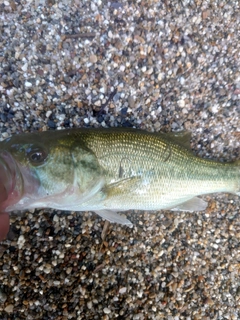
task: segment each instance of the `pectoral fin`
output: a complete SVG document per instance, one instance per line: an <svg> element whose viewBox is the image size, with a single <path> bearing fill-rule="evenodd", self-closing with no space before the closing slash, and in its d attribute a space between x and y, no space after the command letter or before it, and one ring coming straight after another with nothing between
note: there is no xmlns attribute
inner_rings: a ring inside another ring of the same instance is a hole
<svg viewBox="0 0 240 320"><path fill-rule="evenodd" d="M129 220L116 213L115 211L107 210L101 210L99 211L95 211L96 213L97 214L103 218L103 219L107 220L112 223L116 223L129 226L130 227L134 226L133 225Z"/></svg>
<svg viewBox="0 0 240 320"><path fill-rule="evenodd" d="M108 197L119 196L124 197L124 194L128 194L128 196L131 192L135 192L141 185L142 179L141 181L141 176L133 176L131 177L122 179L107 186L106 190L105 190L108 196Z"/></svg>
<svg viewBox="0 0 240 320"><path fill-rule="evenodd" d="M202 211L206 209L208 205L207 202L199 198L195 197L183 203L174 208L170 209L173 211L187 211L191 212L196 211Z"/></svg>

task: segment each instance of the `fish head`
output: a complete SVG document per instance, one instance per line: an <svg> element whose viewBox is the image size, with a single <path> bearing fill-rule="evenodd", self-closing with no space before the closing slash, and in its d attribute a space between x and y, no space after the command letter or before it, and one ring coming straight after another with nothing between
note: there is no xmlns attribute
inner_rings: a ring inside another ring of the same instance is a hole
<svg viewBox="0 0 240 320"><path fill-rule="evenodd" d="M64 202L67 196L74 193L74 189L77 185L74 181L74 163L72 153L72 148L74 140L68 138L67 134L59 136L50 132L36 133L16 135L0 143L0 211L4 211L21 210L40 207L57 207L58 204Z"/></svg>

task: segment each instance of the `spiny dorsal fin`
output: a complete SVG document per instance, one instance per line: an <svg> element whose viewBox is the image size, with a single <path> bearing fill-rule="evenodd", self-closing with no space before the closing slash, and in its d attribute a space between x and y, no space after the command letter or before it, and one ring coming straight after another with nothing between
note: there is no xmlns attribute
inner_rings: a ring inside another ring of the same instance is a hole
<svg viewBox="0 0 240 320"><path fill-rule="evenodd" d="M176 143L189 150L191 150L190 139L191 141L191 133L187 131L182 131L178 132L170 132L165 134L166 138L169 138Z"/></svg>

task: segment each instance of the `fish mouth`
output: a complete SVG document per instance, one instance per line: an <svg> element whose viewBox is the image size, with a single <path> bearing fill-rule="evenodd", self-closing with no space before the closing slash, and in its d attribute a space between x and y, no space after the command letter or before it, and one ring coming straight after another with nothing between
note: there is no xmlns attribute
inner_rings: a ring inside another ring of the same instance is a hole
<svg viewBox="0 0 240 320"><path fill-rule="evenodd" d="M23 183L21 174L16 162L11 155L11 154L6 151L2 151L0 154L0 210L5 211L8 206L16 203L21 198L23 189Z"/></svg>

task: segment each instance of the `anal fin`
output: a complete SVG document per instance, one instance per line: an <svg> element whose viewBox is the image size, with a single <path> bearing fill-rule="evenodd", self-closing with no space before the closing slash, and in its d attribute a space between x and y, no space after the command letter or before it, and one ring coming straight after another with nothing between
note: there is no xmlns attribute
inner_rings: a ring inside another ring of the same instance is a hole
<svg viewBox="0 0 240 320"><path fill-rule="evenodd" d="M195 197L171 209L173 211L187 211L191 212L196 211L202 211L206 209L208 205L209 204L205 201L197 197Z"/></svg>

